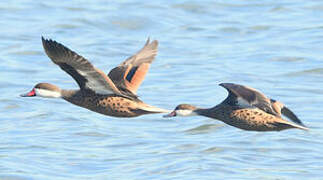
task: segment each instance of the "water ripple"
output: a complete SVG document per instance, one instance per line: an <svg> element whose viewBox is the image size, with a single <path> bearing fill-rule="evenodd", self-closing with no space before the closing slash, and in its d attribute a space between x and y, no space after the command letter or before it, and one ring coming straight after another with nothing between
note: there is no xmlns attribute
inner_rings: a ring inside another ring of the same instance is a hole
<svg viewBox="0 0 323 180"><path fill-rule="evenodd" d="M163 1L142 1L130 0L111 2L96 0L85 3L73 0L60 2L21 0L21 1L0 1L1 49L0 64L1 106L0 179L16 180L63 179L213 179L313 179L322 177L323 139L321 109L323 100L322 79L323 70L321 41L323 41L322 20L322 1L211 1L187 2ZM19 94L26 92L39 82L49 82L64 88L78 88L72 78L58 67L46 56L41 43L41 36L57 40L91 61L97 67L107 72L140 49L148 37L159 40L159 48L158 55L138 92L141 98L147 103L172 110L178 103L189 103L202 107L211 107L221 102L227 96L227 92L217 85L222 82L229 82L245 84L265 92L268 96L283 102L298 115L311 130L307 132L296 130L290 130L279 132L248 132L230 126L216 120L203 117L193 117L166 119L158 114L142 116L135 118L115 118L101 115L73 105L59 99L21 98Z"/></svg>

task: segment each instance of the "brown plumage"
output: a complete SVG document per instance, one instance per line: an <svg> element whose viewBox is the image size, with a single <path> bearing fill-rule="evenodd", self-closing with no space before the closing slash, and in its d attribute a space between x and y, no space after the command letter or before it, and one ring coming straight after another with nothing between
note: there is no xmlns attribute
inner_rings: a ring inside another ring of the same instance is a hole
<svg viewBox="0 0 323 180"><path fill-rule="evenodd" d="M197 108L194 106L186 104L182 104L176 107L174 111L164 117L178 116L200 115L220 120L227 124L241 129L253 131L278 131L293 128L297 128L307 130L306 126L301 122L295 114L280 102L266 97L265 95L255 89L245 86L229 83L222 83L221 86L227 89L229 93L227 98L221 103L212 108L205 109ZM284 115L294 122L287 121L280 116Z"/></svg>
<svg viewBox="0 0 323 180"><path fill-rule="evenodd" d="M78 84L80 88L79 90L62 90L54 85L46 83L40 83L35 86L32 91L21 96L31 96L54 97L60 97L74 104L102 114L118 117L133 117L145 114L168 112L167 110L162 109L148 105L141 101L136 94L138 88L144 79L151 63L157 54L158 43L157 40L150 42L149 38L141 50L110 71L108 76L100 70L94 67L88 60L61 44L55 41L42 38L43 46L48 57L63 70L73 77Z"/></svg>

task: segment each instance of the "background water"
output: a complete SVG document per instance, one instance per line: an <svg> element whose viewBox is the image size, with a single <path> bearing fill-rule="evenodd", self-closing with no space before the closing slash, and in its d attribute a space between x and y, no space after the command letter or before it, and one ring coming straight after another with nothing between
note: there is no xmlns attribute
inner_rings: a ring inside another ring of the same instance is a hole
<svg viewBox="0 0 323 180"><path fill-rule="evenodd" d="M276 1L235 1L231 0L215 1L138 1L124 0L116 2L96 0L90 1L59 1L12 0L0 2L0 105L1 109L0 123L0 179L12 180L39 179L221 179L321 179L323 174L323 122L322 117L323 95L323 59L323 2L314 0ZM150 104L169 109L173 109L178 103L189 103L204 107L210 107L222 101L228 95L225 90L217 85L221 82L235 82L253 87L285 103L312 129L308 132L293 130L263 133L243 131L204 117L197 117L166 119L157 114L125 119L104 116L73 105L59 99L21 98L19 94L26 92L39 82L49 82L64 88L78 88L74 80L50 61L43 51L40 36L57 40L87 58L96 66L106 72L141 48L148 37L160 40L159 53L139 91L142 100Z"/></svg>

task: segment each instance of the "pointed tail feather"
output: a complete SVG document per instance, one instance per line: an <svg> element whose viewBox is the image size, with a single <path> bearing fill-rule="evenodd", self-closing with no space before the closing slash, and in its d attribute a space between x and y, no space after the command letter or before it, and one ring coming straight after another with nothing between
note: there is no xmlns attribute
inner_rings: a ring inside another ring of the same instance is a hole
<svg viewBox="0 0 323 180"><path fill-rule="evenodd" d="M310 129L305 126L293 123L291 123L292 126L296 128L304 130L309 131L309 130Z"/></svg>
<svg viewBox="0 0 323 180"><path fill-rule="evenodd" d="M145 106L140 107L140 109L151 113L170 113L171 111L172 110L168 110L152 106L146 104Z"/></svg>
<svg viewBox="0 0 323 180"><path fill-rule="evenodd" d="M295 123L284 120L280 122L276 122L272 124L275 125L273 126L280 127L279 130L279 131L281 130L293 128L297 128L302 130L309 131L309 128L306 127Z"/></svg>

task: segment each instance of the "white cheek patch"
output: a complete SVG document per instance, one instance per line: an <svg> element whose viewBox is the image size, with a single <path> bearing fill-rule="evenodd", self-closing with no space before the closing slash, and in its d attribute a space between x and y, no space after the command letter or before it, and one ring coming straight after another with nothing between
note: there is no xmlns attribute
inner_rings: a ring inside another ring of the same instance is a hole
<svg viewBox="0 0 323 180"><path fill-rule="evenodd" d="M191 116L198 115L196 113L191 110L176 110L176 115L183 116Z"/></svg>
<svg viewBox="0 0 323 180"><path fill-rule="evenodd" d="M59 92L52 91L48 90L35 88L36 97L37 96L49 98L57 98L61 97L61 93Z"/></svg>
<svg viewBox="0 0 323 180"><path fill-rule="evenodd" d="M237 105L243 108L249 108L253 107L252 104L251 104L247 101L244 99L240 97L238 97L237 100Z"/></svg>

